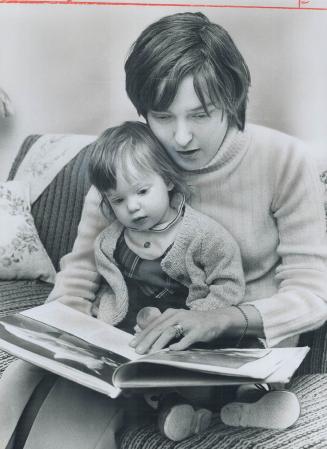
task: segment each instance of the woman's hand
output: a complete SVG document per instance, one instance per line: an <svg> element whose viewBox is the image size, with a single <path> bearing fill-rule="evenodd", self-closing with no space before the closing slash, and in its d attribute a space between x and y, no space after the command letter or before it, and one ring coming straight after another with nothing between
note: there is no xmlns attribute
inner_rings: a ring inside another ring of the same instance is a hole
<svg viewBox="0 0 327 449"><path fill-rule="evenodd" d="M199 311L180 309L168 309L160 316L154 320L142 331L135 336L129 345L135 348L136 353L142 354L159 350L167 346L176 336L176 331L175 326L178 325L182 326L183 332L182 338L176 343L169 346L170 349L177 350L183 350L195 343L202 342L208 342L217 338L223 335L229 330L236 311L230 307L207 311Z"/></svg>

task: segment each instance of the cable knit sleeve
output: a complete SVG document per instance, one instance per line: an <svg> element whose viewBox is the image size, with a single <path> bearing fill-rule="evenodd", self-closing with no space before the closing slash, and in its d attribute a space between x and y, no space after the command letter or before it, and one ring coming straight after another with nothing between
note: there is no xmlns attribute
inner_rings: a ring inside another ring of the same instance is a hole
<svg viewBox="0 0 327 449"><path fill-rule="evenodd" d="M206 217L199 225L201 238L195 238L186 252L186 256L191 282L187 304L191 309L202 310L211 310L232 305L238 304L243 301L244 297L245 285L244 276L240 252L238 245L230 233L222 226L210 220ZM203 292L203 286L205 286L206 295L201 295ZM189 255L192 251L193 262Z"/></svg>
<svg viewBox="0 0 327 449"><path fill-rule="evenodd" d="M59 300L77 309L86 313L90 313L91 303L94 299L99 286L100 276L97 271L95 264L94 253L94 243L97 236L108 224L108 220L105 219L100 210L100 197L95 188L92 186L86 197L81 219L78 230L78 234L73 247L72 252L63 257L60 262L61 270L57 275L55 285L47 301Z"/></svg>
<svg viewBox="0 0 327 449"><path fill-rule="evenodd" d="M327 317L327 279L326 262L327 258L326 231L322 195L316 168L310 159L310 151L293 144L293 148L286 150L278 160L274 172L274 196L271 206L271 210L277 226L279 240L277 248L277 252L281 259L281 263L277 266L275 277L279 285L278 292L273 296L257 300L252 303L261 314L263 321L265 334L268 345L273 346L285 338L314 329L323 324Z"/></svg>

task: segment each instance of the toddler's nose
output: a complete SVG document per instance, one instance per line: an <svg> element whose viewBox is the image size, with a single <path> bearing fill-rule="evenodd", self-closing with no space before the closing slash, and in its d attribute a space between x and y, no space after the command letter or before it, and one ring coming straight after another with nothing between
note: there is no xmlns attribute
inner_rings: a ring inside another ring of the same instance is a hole
<svg viewBox="0 0 327 449"><path fill-rule="evenodd" d="M140 204L137 198L130 198L127 203L127 207L130 213L132 213L138 211L140 208Z"/></svg>

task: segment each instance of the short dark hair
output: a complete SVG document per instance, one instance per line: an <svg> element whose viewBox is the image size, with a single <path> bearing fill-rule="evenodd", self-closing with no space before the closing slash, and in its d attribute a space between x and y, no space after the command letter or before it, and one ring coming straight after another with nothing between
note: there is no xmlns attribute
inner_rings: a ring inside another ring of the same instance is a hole
<svg viewBox="0 0 327 449"><path fill-rule="evenodd" d="M96 141L90 156L89 165L89 177L91 184L95 186L101 195L101 207L104 214L109 215L113 212L110 203L106 194L109 189L115 189L117 185L117 170L122 169L125 177L129 180L131 175L128 171L127 166L130 161L137 170L147 173L155 172L163 178L167 186L172 182L173 188L171 192L178 192L184 194L188 199L189 195L189 189L179 169L166 152L147 124L140 122L127 121L120 125L107 129L102 134Z"/></svg>
<svg viewBox="0 0 327 449"><path fill-rule="evenodd" d="M227 115L229 125L236 125L240 130L244 129L248 92L250 84L250 72L241 54L226 30L218 24L212 23L203 13L191 13L187 12L170 15L163 18L147 27L141 34L131 48L130 52L125 64L127 94L136 108L138 113L146 118L147 114L150 110L164 110L168 108L174 99L181 81L188 75L194 76L194 89L202 105L207 112L205 100L206 94L215 106L222 108Z"/></svg>

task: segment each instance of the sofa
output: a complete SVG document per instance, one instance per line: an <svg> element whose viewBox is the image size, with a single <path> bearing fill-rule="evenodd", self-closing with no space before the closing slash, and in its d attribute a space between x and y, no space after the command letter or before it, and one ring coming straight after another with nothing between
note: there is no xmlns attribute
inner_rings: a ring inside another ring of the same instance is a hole
<svg viewBox="0 0 327 449"><path fill-rule="evenodd" d="M206 449L237 449L241 448L252 449L301 449L316 448L327 449L327 377L326 373L327 361L326 324L319 329L301 336L299 345L309 345L311 350L291 381L288 388L297 394L301 403L301 415L297 423L287 430L270 430L249 428L245 429L225 426L220 421L218 415L214 417L212 424L205 434L197 435L177 443L168 440L158 433L153 422L142 423L138 426L124 428L120 437L121 449L192 449L197 448ZM88 144L73 159L64 166L33 204L31 210L40 239L56 270L59 270L59 262L62 256L71 251L76 236L85 196L90 186L87 175L88 158L93 144ZM38 279L14 279L0 281L0 317L42 304L52 289L52 284ZM40 135L31 135L24 141L11 168L8 180L14 180L19 167L33 145L40 139ZM12 357L1 351L0 356L0 373L10 363ZM322 175L321 180L325 183L327 177Z"/></svg>

